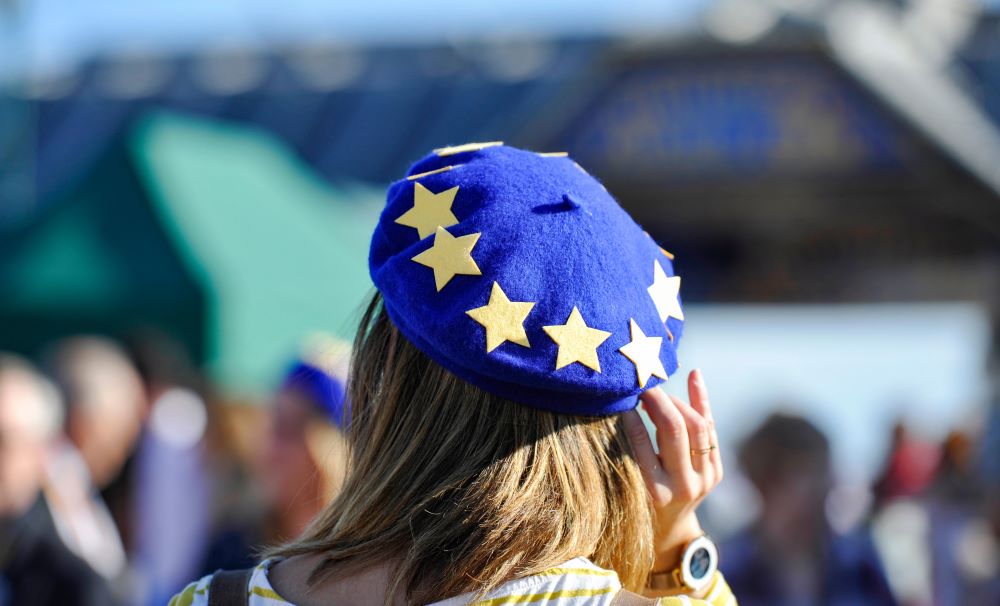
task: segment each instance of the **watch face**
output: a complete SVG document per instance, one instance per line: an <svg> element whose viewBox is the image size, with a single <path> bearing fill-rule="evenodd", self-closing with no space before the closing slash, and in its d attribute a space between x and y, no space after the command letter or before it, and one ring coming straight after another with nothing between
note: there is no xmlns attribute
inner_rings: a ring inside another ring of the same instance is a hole
<svg viewBox="0 0 1000 606"><path fill-rule="evenodd" d="M687 587L697 590L704 588L710 583L718 567L718 550L712 541L703 535L690 543L685 551L680 569L681 579Z"/></svg>
<svg viewBox="0 0 1000 606"><path fill-rule="evenodd" d="M711 567L712 559L708 550L704 547L699 547L692 555L690 565L691 576L695 579L701 580L707 576Z"/></svg>

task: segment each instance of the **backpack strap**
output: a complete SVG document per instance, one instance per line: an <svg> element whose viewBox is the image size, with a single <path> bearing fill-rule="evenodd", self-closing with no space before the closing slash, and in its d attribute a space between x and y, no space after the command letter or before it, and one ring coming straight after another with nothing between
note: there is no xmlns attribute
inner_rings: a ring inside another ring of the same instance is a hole
<svg viewBox="0 0 1000 606"><path fill-rule="evenodd" d="M613 598L611 602L611 606L657 606L660 602L659 598L653 598L645 597L622 588Z"/></svg>
<svg viewBox="0 0 1000 606"><path fill-rule="evenodd" d="M239 570L219 570L214 573L210 582L208 596L208 606L248 606L249 600L249 584L254 568L246 568Z"/></svg>

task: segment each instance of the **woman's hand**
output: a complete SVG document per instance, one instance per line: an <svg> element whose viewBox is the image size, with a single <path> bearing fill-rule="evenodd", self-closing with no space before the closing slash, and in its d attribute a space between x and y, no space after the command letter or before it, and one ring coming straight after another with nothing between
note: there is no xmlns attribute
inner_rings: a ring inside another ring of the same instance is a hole
<svg viewBox="0 0 1000 606"><path fill-rule="evenodd" d="M654 572L669 571L679 566L682 550L687 543L702 534L695 512L701 501L723 478L723 469L715 427L703 378L699 370L693 370L688 377L689 404L656 388L644 392L640 397L643 407L656 427L656 438L659 454L654 451L648 432L638 412L634 410L625 413L624 420L628 436L639 464L655 510L654 546L655 550Z"/></svg>

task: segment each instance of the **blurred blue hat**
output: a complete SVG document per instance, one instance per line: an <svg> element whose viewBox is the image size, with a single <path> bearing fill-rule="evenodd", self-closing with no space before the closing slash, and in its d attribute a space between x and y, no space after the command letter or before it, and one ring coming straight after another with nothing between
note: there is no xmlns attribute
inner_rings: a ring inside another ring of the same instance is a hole
<svg viewBox="0 0 1000 606"><path fill-rule="evenodd" d="M487 142L436 150L412 166L405 178L392 184L371 244L369 264L372 279L382 295L386 311L400 332L427 356L468 383L510 400L554 412L587 415L611 415L635 407L640 392L663 381L678 368L676 349L684 326L679 294L680 278L674 275L672 258L624 211L602 185L565 154L541 154Z"/></svg>
<svg viewBox="0 0 1000 606"><path fill-rule="evenodd" d="M320 413L333 425L343 429L345 418L346 391L345 387L346 363L348 349L346 345L327 335L314 335L307 342L298 358L290 365L282 384L282 389L293 389L305 394Z"/></svg>

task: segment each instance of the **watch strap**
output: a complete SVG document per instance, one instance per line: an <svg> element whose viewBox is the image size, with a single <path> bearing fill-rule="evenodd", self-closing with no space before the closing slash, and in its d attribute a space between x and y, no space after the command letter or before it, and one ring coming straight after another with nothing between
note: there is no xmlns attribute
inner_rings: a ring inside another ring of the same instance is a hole
<svg viewBox="0 0 1000 606"><path fill-rule="evenodd" d="M671 590L676 590L685 589L686 587L681 578L679 567L669 571L650 573L647 582L647 586L652 589Z"/></svg>

